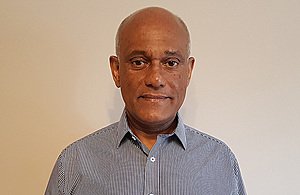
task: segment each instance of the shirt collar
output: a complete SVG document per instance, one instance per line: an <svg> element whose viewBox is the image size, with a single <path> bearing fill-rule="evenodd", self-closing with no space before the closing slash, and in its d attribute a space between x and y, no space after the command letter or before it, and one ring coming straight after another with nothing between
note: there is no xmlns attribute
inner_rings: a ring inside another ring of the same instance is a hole
<svg viewBox="0 0 300 195"><path fill-rule="evenodd" d="M178 112L177 115L178 121L177 126L174 132L174 133L179 139L184 149L186 149L187 148L186 133L184 124L180 115L179 114Z"/></svg>
<svg viewBox="0 0 300 195"><path fill-rule="evenodd" d="M130 129L127 122L126 112L125 109L124 109L119 122L118 124L117 133L117 148L119 148L122 142L125 138L125 137L128 133L132 135L130 136L135 136ZM178 121L177 126L172 135L175 134L178 138L182 145L185 150L187 146L187 144L185 130L185 128L182 120L179 114L180 113L177 113L177 117Z"/></svg>

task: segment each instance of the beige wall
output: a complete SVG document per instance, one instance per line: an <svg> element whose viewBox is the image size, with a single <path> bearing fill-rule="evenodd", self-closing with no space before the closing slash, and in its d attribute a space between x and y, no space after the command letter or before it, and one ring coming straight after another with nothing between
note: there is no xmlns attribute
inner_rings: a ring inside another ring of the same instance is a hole
<svg viewBox="0 0 300 195"><path fill-rule="evenodd" d="M61 150L73 141L117 120L121 113L123 106L119 91L113 84L108 64L108 56L114 53L114 36L118 25L122 19L133 11L146 6L157 5L170 9L185 20L191 32L192 42L192 53L196 58L196 65L186 101L180 112L186 123L223 140L232 148L238 158L246 186L249 194L297 194L300 171L300 132L300 107L299 103L300 95L300 5L299 1L260 0L246 1L206 1L202 0L172 1L120 1L38 1L30 0L24 1L0 0L0 121L1 127L0 140L0 194L43 194L54 163Z"/></svg>

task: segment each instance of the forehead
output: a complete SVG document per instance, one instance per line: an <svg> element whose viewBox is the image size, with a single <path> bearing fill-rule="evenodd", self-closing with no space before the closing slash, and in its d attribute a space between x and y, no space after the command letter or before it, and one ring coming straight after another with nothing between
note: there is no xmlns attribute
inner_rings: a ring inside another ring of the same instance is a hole
<svg viewBox="0 0 300 195"><path fill-rule="evenodd" d="M164 17L160 16L150 16L146 17L142 17L134 18L125 23L120 32L119 37L119 45L121 53L126 52L131 52L128 50L135 49L150 49L154 50L158 49L162 49L161 46L165 50L181 50L184 52L188 50L189 38L188 33L180 21L180 20L173 16Z"/></svg>

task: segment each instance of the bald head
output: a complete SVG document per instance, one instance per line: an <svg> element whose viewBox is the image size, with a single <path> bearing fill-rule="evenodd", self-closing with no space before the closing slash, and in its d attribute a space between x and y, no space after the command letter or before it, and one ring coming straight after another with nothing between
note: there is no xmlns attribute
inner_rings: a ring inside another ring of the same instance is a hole
<svg viewBox="0 0 300 195"><path fill-rule="evenodd" d="M157 7L149 7L137 11L125 18L120 25L117 32L116 39L116 53L118 57L120 54L120 49L122 46L122 42L126 40L126 36L130 33L134 33L135 30L140 29L147 29L148 32L151 28L155 30L154 28L162 28L167 29L164 31L170 35L168 36L173 36L175 31L180 31L181 37L179 37L186 41L186 47L188 55L190 54L190 38L189 33L187 27L183 21L183 20L169 11L165 9Z"/></svg>

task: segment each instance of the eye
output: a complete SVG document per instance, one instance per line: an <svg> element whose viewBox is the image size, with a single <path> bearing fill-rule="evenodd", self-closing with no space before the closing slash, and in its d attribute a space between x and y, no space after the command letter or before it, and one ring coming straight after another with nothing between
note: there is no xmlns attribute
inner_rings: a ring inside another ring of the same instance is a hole
<svg viewBox="0 0 300 195"><path fill-rule="evenodd" d="M136 70L141 69L142 69L148 66L148 61L146 59L139 57L135 57L129 60L130 65L131 63L131 68L134 69L138 69Z"/></svg>
<svg viewBox="0 0 300 195"><path fill-rule="evenodd" d="M144 64L145 63L141 60L136 60L131 62L133 63L131 64L138 66L140 66Z"/></svg>
<svg viewBox="0 0 300 195"><path fill-rule="evenodd" d="M167 61L167 65L171 67L175 66L179 64L177 61L171 60L169 61Z"/></svg>

